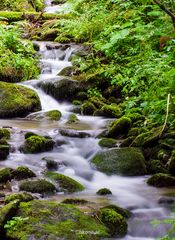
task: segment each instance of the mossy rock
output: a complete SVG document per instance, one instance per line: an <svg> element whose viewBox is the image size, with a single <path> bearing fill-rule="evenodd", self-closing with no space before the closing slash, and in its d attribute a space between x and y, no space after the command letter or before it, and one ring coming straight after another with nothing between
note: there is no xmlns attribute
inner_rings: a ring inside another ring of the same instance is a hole
<svg viewBox="0 0 175 240"><path fill-rule="evenodd" d="M32 90L25 87L10 83L0 82L0 118L8 118L19 117L23 117L32 112L39 111L41 108L41 106L39 98L36 93Z"/></svg>
<svg viewBox="0 0 175 240"><path fill-rule="evenodd" d="M59 121L62 115L60 111L56 110L53 110L46 112L45 115L49 120Z"/></svg>
<svg viewBox="0 0 175 240"><path fill-rule="evenodd" d="M73 66L70 66L63 68L59 73L58 75L65 76L72 76L73 72L75 71L75 67Z"/></svg>
<svg viewBox="0 0 175 240"><path fill-rule="evenodd" d="M98 170L110 175L111 174L118 174L128 176L134 176L145 175L146 173L146 168L145 164L144 157L140 149L134 148L112 148L114 149L105 150L100 152L96 154L92 160L92 163L94 163Z"/></svg>
<svg viewBox="0 0 175 240"><path fill-rule="evenodd" d="M123 236L127 234L127 228L128 226L126 221L124 217L123 216L112 209L104 208L103 208L99 211L98 216L100 219L105 225L109 230L110 235L113 236L119 237Z"/></svg>
<svg viewBox="0 0 175 240"><path fill-rule="evenodd" d="M36 135L38 136L31 136L26 139L23 146L21 147L21 151L25 153L37 153L47 151L49 151L53 149L54 145L55 144L53 140L45 138L45 137L40 136Z"/></svg>
<svg viewBox="0 0 175 240"><path fill-rule="evenodd" d="M81 113L84 115L93 115L93 114L96 110L96 108L94 104L90 102L84 102L86 103L82 104L81 109Z"/></svg>
<svg viewBox="0 0 175 240"><path fill-rule="evenodd" d="M10 137L10 131L8 129L4 128L0 128L0 139L9 139Z"/></svg>
<svg viewBox="0 0 175 240"><path fill-rule="evenodd" d="M9 220L13 217L14 217L16 213L18 208L19 202L18 200L14 201L13 201L4 206L5 207L0 208L0 229L1 237L5 236L4 226L7 222ZM6 239L5 237L2 239Z"/></svg>
<svg viewBox="0 0 175 240"><path fill-rule="evenodd" d="M126 138L121 142L120 147L129 147L132 143L135 138L136 137L131 136L131 137Z"/></svg>
<svg viewBox="0 0 175 240"><path fill-rule="evenodd" d="M161 162L166 163L167 163L170 158L171 154L171 152L167 150L163 149L160 149L157 154L157 157Z"/></svg>
<svg viewBox="0 0 175 240"><path fill-rule="evenodd" d="M117 140L116 139L108 138L104 138L99 141L99 145L102 147L111 148L116 146L117 144Z"/></svg>
<svg viewBox="0 0 175 240"><path fill-rule="evenodd" d="M98 195L111 195L112 193L109 189L105 188L101 188L103 189L99 189L96 193Z"/></svg>
<svg viewBox="0 0 175 240"><path fill-rule="evenodd" d="M131 119L132 123L135 123L139 121L144 121L145 119L145 117L141 114L137 112L133 113L131 113L126 115L127 117Z"/></svg>
<svg viewBox="0 0 175 240"><path fill-rule="evenodd" d="M95 97L95 96L90 98L89 97L88 102L91 102L93 105L94 103L94 105L97 109L101 109L107 102L108 101L104 98L100 96L101 97Z"/></svg>
<svg viewBox="0 0 175 240"><path fill-rule="evenodd" d="M31 194L25 193L14 193L10 195L5 197L5 204L7 204L15 200L19 200L19 202L27 202L33 200L34 198Z"/></svg>
<svg viewBox="0 0 175 240"><path fill-rule="evenodd" d="M168 167L169 171L172 175L175 175L175 150L173 150L169 161L168 163Z"/></svg>
<svg viewBox="0 0 175 240"><path fill-rule="evenodd" d="M67 123L66 121L67 124L78 123L79 121L78 116L77 118L76 114L71 114L69 117Z"/></svg>
<svg viewBox="0 0 175 240"><path fill-rule="evenodd" d="M120 118L122 114L122 112L120 108L115 104L107 105L106 103L105 106L104 104L100 110L99 109L98 115L97 112L94 113L94 115L97 115L104 116L110 118Z"/></svg>
<svg viewBox="0 0 175 240"><path fill-rule="evenodd" d="M48 172L44 175L48 178L54 181L59 184L59 188L62 192L63 191L70 193L81 191L85 190L84 189L84 186L80 184L80 183L73 179L69 177L59 173L49 172Z"/></svg>
<svg viewBox="0 0 175 240"><path fill-rule="evenodd" d="M57 100L62 101L72 101L77 92L80 91L81 88L79 82L73 80L67 77L67 78L62 77L58 77L58 81L57 79L52 81L45 81L38 83L38 86L42 88L46 93L50 95Z"/></svg>
<svg viewBox="0 0 175 240"><path fill-rule="evenodd" d="M41 40L48 41L54 41L54 40L57 36L59 32L58 29L54 28L56 29L47 29L46 31L42 32L41 36Z"/></svg>
<svg viewBox="0 0 175 240"><path fill-rule="evenodd" d="M21 183L19 187L20 191L24 191L34 193L54 193L56 190L55 186L51 183L43 179L39 180L27 181L25 181Z"/></svg>
<svg viewBox="0 0 175 240"><path fill-rule="evenodd" d="M25 139L26 139L32 136L38 136L38 134L32 132L29 132L25 133L25 137L24 135Z"/></svg>
<svg viewBox="0 0 175 240"><path fill-rule="evenodd" d="M2 168L4 169L0 169L0 183L6 183L6 182L11 180L12 178L13 180L13 171L15 171L11 168Z"/></svg>
<svg viewBox="0 0 175 240"><path fill-rule="evenodd" d="M149 165L149 173L153 174L158 173L168 173L168 171L165 167L163 163L158 160L152 160Z"/></svg>
<svg viewBox="0 0 175 240"><path fill-rule="evenodd" d="M70 43L72 40L68 37L64 35L61 34L55 38L54 41L54 42L63 43Z"/></svg>
<svg viewBox="0 0 175 240"><path fill-rule="evenodd" d="M127 134L131 127L131 120L129 118L125 117L120 117L122 118L113 121L110 125L108 131L108 137L116 138L117 137L121 135L123 135Z"/></svg>
<svg viewBox="0 0 175 240"><path fill-rule="evenodd" d="M59 131L62 136L70 137L75 138L85 138L90 137L92 136L88 133L80 131L70 130L66 129L62 129Z"/></svg>
<svg viewBox="0 0 175 240"><path fill-rule="evenodd" d="M148 185L150 185L156 187L168 187L175 186L175 177L172 176L167 174L162 173L158 173L156 174L155 174L148 179L147 181Z"/></svg>
<svg viewBox="0 0 175 240"><path fill-rule="evenodd" d="M142 133L138 135L132 143L131 146L134 147L153 147L157 145L160 138L160 134L156 129L154 130L150 130L152 131Z"/></svg>
<svg viewBox="0 0 175 240"><path fill-rule="evenodd" d="M103 224L99 222L95 219L85 214L73 205L63 204L58 203L49 201L34 200L29 202L21 202L18 210L16 214L17 219L16 224L11 227L7 229L7 235L6 233L8 239L23 240L27 240L31 236L35 239L40 240L44 239L51 240L56 240L60 239L69 240L82 240L80 239L89 240L99 240L109 236L107 229Z"/></svg>
<svg viewBox="0 0 175 240"><path fill-rule="evenodd" d="M80 101L83 101L88 99L88 97L86 92L78 92L76 95L76 99Z"/></svg>
<svg viewBox="0 0 175 240"><path fill-rule="evenodd" d="M116 205L108 205L102 208L103 209L111 209L115 211L119 214L123 216L125 218L129 218L131 216L131 212L128 210L120 207Z"/></svg>
<svg viewBox="0 0 175 240"><path fill-rule="evenodd" d="M31 170L27 167L23 166L18 167L15 171L14 169L13 176L16 180L20 180L29 178L36 177L36 174Z"/></svg>
<svg viewBox="0 0 175 240"><path fill-rule="evenodd" d="M5 160L8 156L10 152L10 146L7 142L6 140L0 139L0 161L3 160Z"/></svg>

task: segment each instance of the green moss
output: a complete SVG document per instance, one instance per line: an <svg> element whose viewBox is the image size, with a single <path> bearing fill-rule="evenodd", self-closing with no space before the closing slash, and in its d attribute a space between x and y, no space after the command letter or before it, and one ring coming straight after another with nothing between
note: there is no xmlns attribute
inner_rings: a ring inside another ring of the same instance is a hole
<svg viewBox="0 0 175 240"><path fill-rule="evenodd" d="M39 136L35 133L31 132L27 132L26 134L25 132L25 139L26 139L32 136Z"/></svg>
<svg viewBox="0 0 175 240"><path fill-rule="evenodd" d="M117 140L116 139L108 138L104 138L100 140L99 143L100 146L103 147L111 148L116 146L117 144Z"/></svg>
<svg viewBox="0 0 175 240"><path fill-rule="evenodd" d="M96 108L93 103L89 102L85 102L81 107L81 111L83 115L93 115L94 111L95 113Z"/></svg>
<svg viewBox="0 0 175 240"><path fill-rule="evenodd" d="M57 36L54 40L54 42L63 43L70 43L71 41L71 39L66 36L62 35Z"/></svg>
<svg viewBox="0 0 175 240"><path fill-rule="evenodd" d="M9 139L10 137L10 131L8 129L4 128L0 128L0 139L5 138L5 139Z"/></svg>
<svg viewBox="0 0 175 240"><path fill-rule="evenodd" d="M158 160L152 160L149 167L149 173L153 174L158 173L168 173L168 171L165 167L164 164L163 164Z"/></svg>
<svg viewBox="0 0 175 240"><path fill-rule="evenodd" d="M115 148L108 150L102 151L96 154L92 160L92 163L94 163L98 170L108 174L119 174L129 176L133 176L142 175L146 174L146 168L144 160L144 157L140 149L135 148L131 148L127 147L129 148Z"/></svg>
<svg viewBox="0 0 175 240"><path fill-rule="evenodd" d="M79 122L79 120L77 116L75 115L77 114L71 114L68 119L67 123L70 124Z"/></svg>
<svg viewBox="0 0 175 240"><path fill-rule="evenodd" d="M48 139L44 137L40 136L36 135L38 136L31 136L26 139L24 144L21 148L22 151L26 153L36 153L41 152L48 151L52 149L53 149L54 143L51 139Z"/></svg>
<svg viewBox="0 0 175 240"><path fill-rule="evenodd" d="M52 193L56 191L56 190L55 186L51 183L43 179L42 180L28 181L30 180L22 182L19 187L20 191L25 191L33 193Z"/></svg>
<svg viewBox="0 0 175 240"><path fill-rule="evenodd" d="M58 29L49 29L45 30L43 33L42 31L41 39L45 41L53 41L57 36L59 32Z"/></svg>
<svg viewBox="0 0 175 240"><path fill-rule="evenodd" d="M11 180L13 177L13 169L9 168L2 168L4 169L0 169L0 183L4 183Z"/></svg>
<svg viewBox="0 0 175 240"><path fill-rule="evenodd" d="M104 208L102 209L101 209L99 213L99 217L103 223L107 226L111 235L111 236L115 236L114 235L119 237L120 236L126 235L127 231L127 223L123 216L118 213L112 209Z"/></svg>
<svg viewBox="0 0 175 240"><path fill-rule="evenodd" d="M56 110L52 110L46 113L45 114L46 117L51 120L59 121L62 115L60 111Z"/></svg>
<svg viewBox="0 0 175 240"><path fill-rule="evenodd" d="M31 112L38 111L42 108L41 107L39 99L36 93L32 90L25 87L10 83L0 82L0 118L15 117L20 117L25 116Z"/></svg>
<svg viewBox="0 0 175 240"><path fill-rule="evenodd" d="M111 118L117 118L121 117L122 113L120 107L115 104L108 105L106 104L100 109L100 113L102 113L99 115Z"/></svg>
<svg viewBox="0 0 175 240"><path fill-rule="evenodd" d="M33 196L27 193L15 193L10 195L6 197L5 198L5 204L9 204L8 203L13 201L15 200L19 200L21 202L27 202L33 200L34 198Z"/></svg>
<svg viewBox="0 0 175 240"><path fill-rule="evenodd" d="M105 188L101 188L103 189L99 189L96 193L98 195L111 195L112 193L109 189Z"/></svg>
<svg viewBox="0 0 175 240"><path fill-rule="evenodd" d="M168 187L175 186L175 177L171 176L167 174L162 173L159 173L155 174L148 179L147 182L150 185L156 187Z"/></svg>
<svg viewBox="0 0 175 240"><path fill-rule="evenodd" d="M131 212L126 209L120 207L116 205L108 205L103 208L101 209L107 209L105 208L110 209L112 209L113 210L124 217L125 218L129 218L131 216Z"/></svg>
<svg viewBox="0 0 175 240"><path fill-rule="evenodd" d="M60 191L61 190L62 190L70 193L84 190L84 186L79 183L73 179L69 177L62 174L52 172L48 172L44 175L47 177L52 180L53 180L59 184Z"/></svg>
<svg viewBox="0 0 175 240"><path fill-rule="evenodd" d="M4 140L0 139L0 160L4 160L8 157L10 150L10 145L6 142L8 141Z"/></svg>
<svg viewBox="0 0 175 240"><path fill-rule="evenodd" d="M18 167L15 171L14 169L13 175L16 180L20 180L29 178L36 177L36 174L27 167L23 166Z"/></svg>
<svg viewBox="0 0 175 240"><path fill-rule="evenodd" d="M44 0L33 0L34 4L35 7L33 7L37 10L35 11L41 11L44 7Z"/></svg>
<svg viewBox="0 0 175 240"><path fill-rule="evenodd" d="M68 199L64 199L62 202L62 203L67 204L82 205L89 203L88 202L88 201L84 199L74 198L66 198Z"/></svg>
<svg viewBox="0 0 175 240"><path fill-rule="evenodd" d="M108 237L107 229L100 223L96 221L91 217L84 214L78 209L72 205L62 204L55 202L47 201L35 200L30 202L24 203L20 203L19 209L17 213L17 217L19 217L25 221L20 221L10 228L7 229L7 237L11 239L23 240L27 240L29 235L39 240L43 239L54 240L61 238L63 238L66 240L92 240L92 238L95 240L99 240L103 238Z"/></svg>
<svg viewBox="0 0 175 240"><path fill-rule="evenodd" d="M109 137L113 137L115 138L119 136L120 135L127 134L131 126L131 120L129 118L125 117L121 117L121 118L112 122L109 127L108 131L108 135Z"/></svg>

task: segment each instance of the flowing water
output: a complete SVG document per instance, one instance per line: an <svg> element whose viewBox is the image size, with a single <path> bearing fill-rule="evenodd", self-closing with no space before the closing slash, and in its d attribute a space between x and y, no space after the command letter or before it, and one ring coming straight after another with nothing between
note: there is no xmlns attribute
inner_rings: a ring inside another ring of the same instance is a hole
<svg viewBox="0 0 175 240"><path fill-rule="evenodd" d="M12 138L10 142L13 150L6 161L0 162L0 167L8 166L15 167L23 165L27 166L41 176L46 168L46 163L44 159L51 159L56 161L59 166L58 171L77 180L85 186L86 190L80 193L72 194L71 196L84 198L99 205L112 203L132 210L132 216L129 221L128 235L121 239L130 240L148 240L155 239L165 234L167 227L163 224L153 227L151 223L152 218L161 220L167 218L170 212L168 208L157 203L159 199L168 190L164 189L158 189L150 187L146 184L147 176L141 177L124 177L115 175L109 176L95 170L90 164L90 160L96 152L100 150L97 139L95 137L99 132L103 130L107 120L99 117L93 117L77 115L81 123L76 127L91 134L91 137L83 139L60 136L59 129L67 127L66 122L72 111L72 105L68 103L60 103L42 91L37 85L38 81L51 81L62 78L56 75L64 68L71 65L69 59L72 53L78 50L80 46L72 45L61 45L49 42L36 42L40 48L39 52L41 56L41 74L37 80L33 80L27 81L22 84L36 91L40 97L42 108L41 113L49 110L58 109L63 113L60 122L44 120L35 120L35 113L31 114L24 119L0 120L0 125L12 127ZM18 150L24 141L24 132L31 131L44 135L50 135L56 142L64 140L64 144L60 146L58 144L52 151L38 154L23 154ZM113 194L108 197L100 197L95 194L97 190L105 187L109 188ZM52 199L60 200L66 196L62 194L56 194ZM51 2L47 1L46 11L51 12ZM18 190L14 181L13 188L13 192ZM53 9L57 9L61 6L54 6Z"/></svg>

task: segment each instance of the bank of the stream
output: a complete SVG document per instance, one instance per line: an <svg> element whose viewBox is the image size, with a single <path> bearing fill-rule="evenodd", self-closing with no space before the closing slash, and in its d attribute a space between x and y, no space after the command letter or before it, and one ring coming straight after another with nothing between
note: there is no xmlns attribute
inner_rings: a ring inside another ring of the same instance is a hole
<svg viewBox="0 0 175 240"><path fill-rule="evenodd" d="M146 64L153 65L143 72L142 77L136 67L141 68L142 63L136 62L130 67L129 53L134 59L147 50L131 46L131 34L136 39L136 25L140 22L146 29L139 32L140 38L151 24L153 30L157 23L156 15L161 16L160 22L165 20L170 29L169 21L154 4L144 5L139 13L138 9L142 4L135 5L109 1L107 3L102 1L90 2L84 1L69 1L60 6L60 1L46 1L45 11L47 16L50 20L45 19L42 14L32 15L20 15L24 21L18 22L17 27L9 25L9 18L3 19L2 32L2 51L4 55L9 51L9 68L4 68L4 59L0 57L2 73L0 79L0 101L2 105L0 112L0 193L1 206L0 213L0 232L3 240L46 239L100 239L151 240L159 238L166 234L169 227L165 224L161 223L154 227L151 222L155 219L162 221L169 217L175 201L174 152L174 140L173 111L170 105L170 110L165 130L163 126L166 106L166 96L171 88L163 92L162 102L158 94L155 99L158 111L154 116L152 109L141 105L153 101L150 94L153 90L152 85L148 92L144 84L138 82L146 76L149 83L153 83L152 73L158 74L170 74L173 65L172 54L168 53L167 47L173 48L172 42L159 52L153 46L160 36L154 31L148 40L142 39L148 48L148 42L152 36L154 44L150 43L150 50L155 52ZM123 17L124 12L133 12L129 24L126 16L123 25L113 28L117 36L114 43L111 36L110 42L112 46L106 46L110 52L103 51L102 41L108 41L117 11L120 6L121 14L116 21ZM125 71L133 67L138 81L129 83L123 82L131 73L127 76L116 68L117 64ZM134 55L123 50L122 44L136 51ZM22 37L33 39L33 43L21 39L18 31L20 25ZM159 67L156 73L153 68L155 56ZM167 57L165 69L161 69L163 62L165 51ZM94 28L92 24L97 24L97 11L100 23ZM38 79L28 80L36 77L39 72L39 66L41 71ZM68 13L71 5L75 13ZM76 23L82 31L75 29ZM107 20L102 25L101 19ZM146 75L149 68L151 75ZM164 85L159 83L162 91ZM62 10L66 15L59 14ZM8 69L13 67L13 73ZM147 97L146 92L150 97L149 102ZM114 12L109 15L112 8ZM13 5L12 10L17 10ZM137 13L140 18L136 19Z"/></svg>

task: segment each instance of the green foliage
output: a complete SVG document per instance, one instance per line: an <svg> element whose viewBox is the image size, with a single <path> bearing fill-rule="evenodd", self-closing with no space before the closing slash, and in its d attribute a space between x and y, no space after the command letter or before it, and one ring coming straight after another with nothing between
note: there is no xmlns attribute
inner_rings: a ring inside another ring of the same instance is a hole
<svg viewBox="0 0 175 240"><path fill-rule="evenodd" d="M174 90L174 79L175 73L174 69L175 63L174 57L175 53L174 42L174 34L172 22L168 15L161 10L152 0L143 1L137 0L132 1L114 0L110 0L106 1L102 0L93 1L81 0L69 0L72 4L73 8L72 13L73 19L69 20L62 20L54 26L59 26L59 30L66 34L78 42L85 42L91 46L94 54L84 60L76 60L80 66L81 71L90 73L99 71L102 77L108 80L109 84L121 86L124 99L123 107L126 112L129 112L131 108L136 107L140 109L148 119L147 123L163 124L166 112L166 100L168 93L172 93L172 99L169 120L170 126L173 127L174 123L173 98L175 93ZM96 94L96 91L90 89L90 94ZM162 1L168 3L173 4L169 1ZM101 92L100 87L97 91Z"/></svg>
<svg viewBox="0 0 175 240"><path fill-rule="evenodd" d="M11 220L7 221L7 222L4 226L5 229L9 229L14 228L12 229L17 230L18 224L22 223L23 222L28 220L30 218L26 217L25 218L21 217L13 217Z"/></svg>
<svg viewBox="0 0 175 240"><path fill-rule="evenodd" d="M35 55L35 51L34 51L32 43L26 40L21 39L19 30L15 27L3 25L1 25L0 28L0 79L1 81L16 82L29 79L36 77L39 73L39 69L37 66L38 62L38 58Z"/></svg>

